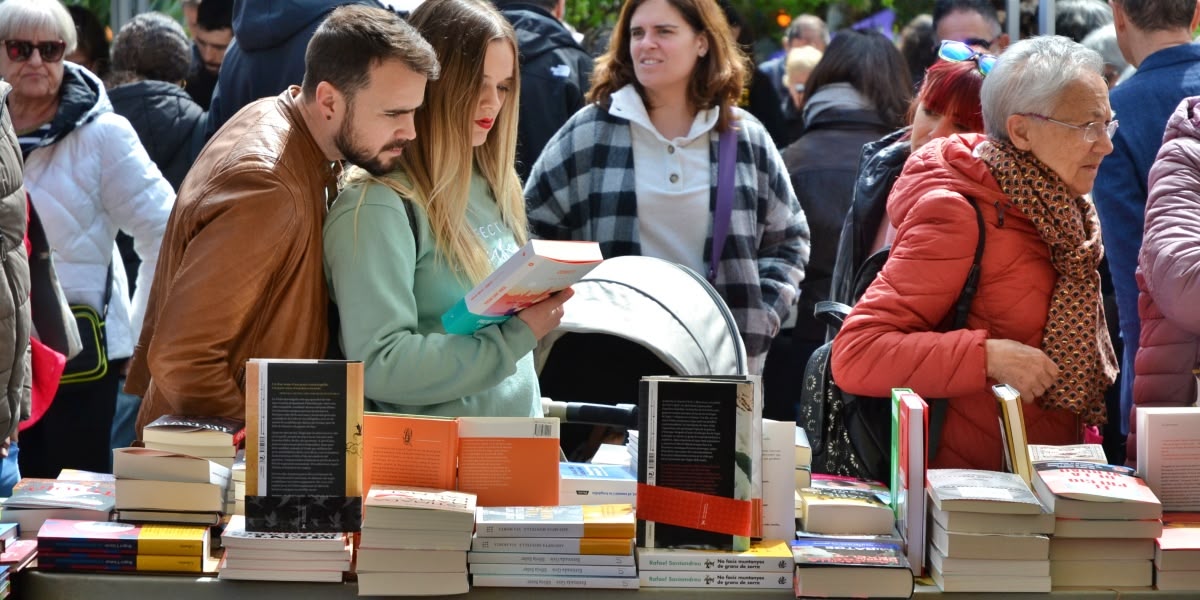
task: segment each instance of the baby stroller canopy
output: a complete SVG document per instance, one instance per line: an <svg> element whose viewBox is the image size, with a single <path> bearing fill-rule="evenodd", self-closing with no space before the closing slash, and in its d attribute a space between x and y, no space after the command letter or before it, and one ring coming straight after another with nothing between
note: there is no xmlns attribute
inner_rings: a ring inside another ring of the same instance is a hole
<svg viewBox="0 0 1200 600"><path fill-rule="evenodd" d="M731 311L710 284L693 270L661 259L638 256L608 258L572 287L575 294L565 305L564 316L558 328L543 338L534 353L543 395L557 401L594 403L610 405L638 403L638 381L645 375L744 375L748 372L745 349ZM562 445L570 460L588 460L600 442L595 430L564 426ZM579 438L590 437L590 443Z"/></svg>

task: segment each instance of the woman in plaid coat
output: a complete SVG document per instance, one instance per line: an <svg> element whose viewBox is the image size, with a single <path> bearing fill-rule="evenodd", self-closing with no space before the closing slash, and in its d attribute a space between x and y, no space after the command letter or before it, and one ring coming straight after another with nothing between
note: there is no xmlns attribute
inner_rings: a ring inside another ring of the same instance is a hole
<svg viewBox="0 0 1200 600"><path fill-rule="evenodd" d="M733 205L729 228L712 282L732 311L746 346L751 373L761 373L771 341L794 306L809 254L809 231L780 155L762 125L736 106L748 67L715 0L628 0L622 9L608 52L598 59L588 106L572 117L551 140L534 166L525 188L532 234L547 239L598 240L605 256L644 255L667 259L708 274L712 253L712 226L716 201L718 141L720 132L731 128L737 134Z"/></svg>

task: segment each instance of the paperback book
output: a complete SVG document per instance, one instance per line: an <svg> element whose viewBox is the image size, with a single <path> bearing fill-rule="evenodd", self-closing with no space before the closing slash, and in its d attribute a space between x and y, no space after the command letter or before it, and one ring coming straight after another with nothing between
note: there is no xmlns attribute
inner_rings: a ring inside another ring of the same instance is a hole
<svg viewBox="0 0 1200 600"><path fill-rule="evenodd" d="M202 526L162 525L150 524L132 524L117 522L78 521L51 519L45 522L38 533L38 544L39 554L101 553L110 554L150 555L207 557L209 544L209 528Z"/></svg>
<svg viewBox="0 0 1200 600"><path fill-rule="evenodd" d="M792 567L792 550L788 543L782 540L764 540L754 542L748 550L740 552L675 548L639 548L637 554L638 568L642 571L760 571L769 572L790 571Z"/></svg>
<svg viewBox="0 0 1200 600"><path fill-rule="evenodd" d="M918 577L923 574L925 561L926 505L925 483L927 466L928 407L925 401L911 390L899 388L892 391L892 428L891 505L895 513L896 527L904 539L908 562Z"/></svg>
<svg viewBox="0 0 1200 600"><path fill-rule="evenodd" d="M442 316L442 323L447 333L468 335L485 326L506 321L518 312L577 282L603 260L598 242L583 241L535 240L530 241L494 271Z"/></svg>
<svg viewBox="0 0 1200 600"><path fill-rule="evenodd" d="M1021 395L1016 389L1007 384L998 384L991 387L999 405L1001 434L1005 444L1006 454L1009 460L1010 470L1021 478L1028 487L1031 483L1032 473L1032 465L1028 449L1028 440L1025 429Z"/></svg>
<svg viewBox="0 0 1200 600"><path fill-rule="evenodd" d="M444 490L437 490L425 488L372 485L365 502L364 526L374 528L397 529L446 530L471 532L474 526L476 499L473 494Z"/></svg>
<svg viewBox="0 0 1200 600"><path fill-rule="evenodd" d="M1200 479L1200 433L1200 407L1136 407L1137 439L1137 472L1161 501L1164 511L1200 511L1200 494L1196 493L1196 486Z"/></svg>
<svg viewBox="0 0 1200 600"><path fill-rule="evenodd" d="M1134 474L1133 470L1128 467L1087 462L1050 461L1035 464L1034 489L1038 497L1058 518L1135 520L1158 519L1163 516L1163 507L1148 485Z"/></svg>
<svg viewBox="0 0 1200 600"><path fill-rule="evenodd" d="M144 442L189 446L229 445L237 446L245 439L245 424L241 420L225 417L164 415L144 426L142 438Z"/></svg>
<svg viewBox="0 0 1200 600"><path fill-rule="evenodd" d="M633 539L635 532L634 506L628 504L607 504L601 505L546 506L528 507L478 507L475 516L477 537L564 537Z"/></svg>
<svg viewBox="0 0 1200 600"><path fill-rule="evenodd" d="M298 532L328 532L357 531L361 526L362 494L361 467L363 440L363 363L356 361L251 359L246 366L246 528L251 531Z"/></svg>
<svg viewBox="0 0 1200 600"><path fill-rule="evenodd" d="M950 512L956 511L1011 514L1040 515L1045 512L1041 503L1022 478L1012 473L967 469L929 469L927 473L929 496L934 507Z"/></svg>
<svg viewBox="0 0 1200 600"><path fill-rule="evenodd" d="M754 512L753 462L761 461L761 446L754 446L755 421L761 422L761 406L754 381L746 379L647 377L640 381L637 534L638 546L648 548L684 546L743 551L749 548Z"/></svg>
<svg viewBox="0 0 1200 600"><path fill-rule="evenodd" d="M897 544L846 541L809 538L791 542L796 568L794 589L797 597L832 597L909 598L913 591L913 575L902 548Z"/></svg>

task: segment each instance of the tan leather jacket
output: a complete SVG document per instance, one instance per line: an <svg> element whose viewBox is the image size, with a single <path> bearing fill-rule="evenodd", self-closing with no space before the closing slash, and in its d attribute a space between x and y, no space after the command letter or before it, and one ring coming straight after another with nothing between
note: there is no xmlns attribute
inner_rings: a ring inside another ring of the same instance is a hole
<svg viewBox="0 0 1200 600"><path fill-rule="evenodd" d="M164 414L244 417L243 370L248 358L322 358L327 347L327 292L322 263L322 229L329 199L336 193L336 166L325 158L302 118L298 102L299 88L294 86L277 97L259 100L247 106L225 125L205 147L182 184L162 246L140 339L135 350L125 390L144 397L137 422L139 440L143 426Z"/></svg>

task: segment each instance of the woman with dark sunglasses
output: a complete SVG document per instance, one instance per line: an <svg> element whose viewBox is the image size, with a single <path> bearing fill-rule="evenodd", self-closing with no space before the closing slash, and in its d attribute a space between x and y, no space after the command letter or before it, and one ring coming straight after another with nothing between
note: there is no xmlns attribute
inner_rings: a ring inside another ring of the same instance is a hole
<svg viewBox="0 0 1200 600"><path fill-rule="evenodd" d="M151 161L128 122L113 112L102 83L93 73L63 58L77 47L77 33L69 12L56 0L8 0L0 4L0 76L14 88L6 98L24 159L24 184L47 235L63 290L70 305L90 307L105 320L104 336L92 335L93 345L105 352L88 354L93 367L107 362L107 370L95 369L82 377L77 362L67 364L67 375L77 375L59 385L58 392L43 418L21 432L20 468L25 477L54 477L65 467L104 472L110 469L110 433L119 379L137 336L157 258L159 245L174 199L174 192ZM132 304L122 261L113 244L119 229L129 233L142 260Z"/></svg>
<svg viewBox="0 0 1200 600"><path fill-rule="evenodd" d="M1047 36L1026 39L1008 48L988 71L979 92L986 135L959 134L931 141L913 152L887 200L888 220L897 229L887 262L848 316L833 343L831 365L834 378L848 393L887 397L893 387L910 388L926 398L947 398L940 445L929 466L936 468L1003 469L1003 449L991 385L1005 382L1020 391L1029 443L1056 445L1080 443L1085 427L1105 422L1104 393L1116 377L1116 362L1105 321L1097 269L1102 255L1099 221L1089 197L1100 161L1114 149L1110 138L1115 129L1100 55L1066 38ZM965 328L949 330L947 324L975 262L982 230L984 248Z"/></svg>

